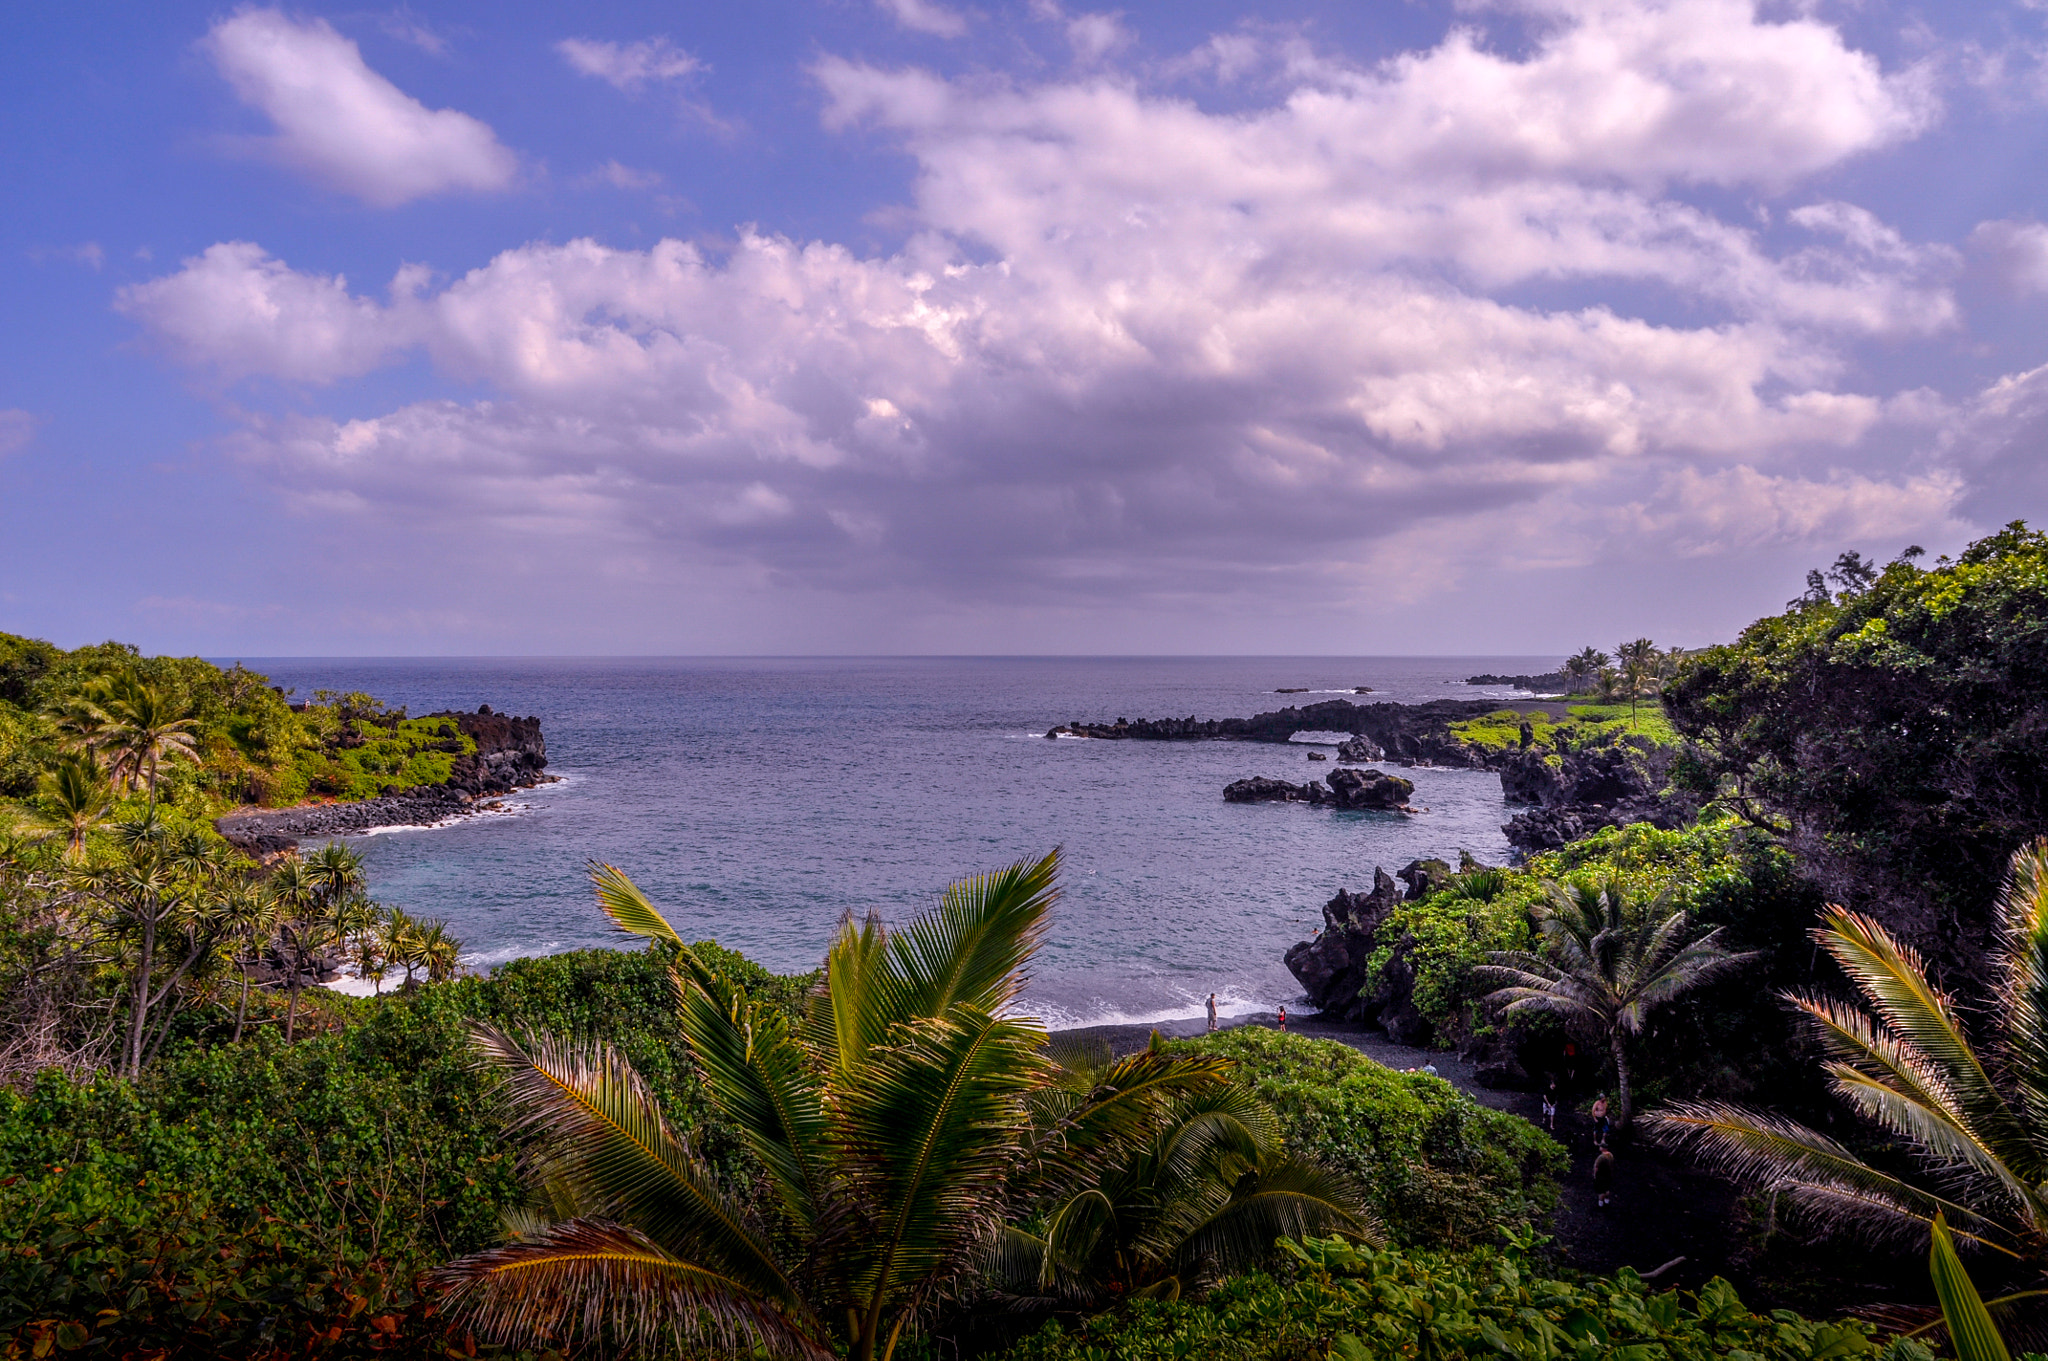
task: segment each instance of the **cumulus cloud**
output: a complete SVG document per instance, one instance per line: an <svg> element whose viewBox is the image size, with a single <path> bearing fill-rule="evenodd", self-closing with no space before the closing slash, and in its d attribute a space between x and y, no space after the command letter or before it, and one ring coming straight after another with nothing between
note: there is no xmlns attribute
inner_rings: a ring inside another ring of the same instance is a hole
<svg viewBox="0 0 2048 1361"><path fill-rule="evenodd" d="M275 131L257 142L265 154L327 186L379 207L393 207L424 196L453 191L495 191L510 187L517 177L517 160L484 122L456 110L431 110L368 67L357 45L320 20L296 21L273 9L245 9L215 25L200 45L243 102L265 114Z"/></svg>
<svg viewBox="0 0 2048 1361"><path fill-rule="evenodd" d="M119 290L116 308L146 325L164 347L230 381L258 374L290 381L326 383L376 368L406 337L391 315L372 302L352 296L342 275L323 277L297 273L250 242L225 242L183 262L180 272Z"/></svg>
<svg viewBox="0 0 2048 1361"><path fill-rule="evenodd" d="M701 60L675 45L667 37L656 37L628 43L571 38L557 43L556 48L573 69L582 74L602 80L627 93L634 93L652 83L683 79L704 69Z"/></svg>
<svg viewBox="0 0 2048 1361"><path fill-rule="evenodd" d="M1846 472L1863 441L1927 414L1927 401L1862 390L1844 347L1952 327L1954 252L1910 241L1855 203L1795 199L1786 243L1671 192L1674 185L1780 187L1913 135L1934 113L1926 93L1810 18L1764 21L1746 4L1691 0L1640 8L1601 1L1554 11L1523 55L1492 52L1471 31L1368 69L1298 52L1234 57L1284 74L1265 105L1218 114L1109 70L1026 85L825 59L816 69L832 127L865 124L906 147L919 166L910 240L884 257L750 229L715 254L680 240L628 251L587 240L513 247L436 290L409 273L381 300L232 242L122 296L122 306L176 355L220 374L330 383L413 352L490 399L419 401L375 416L254 418L237 447L320 513L433 514L513 536L760 568L774 579L836 590L909 586L955 597L1034 599L1240 589L1249 575L1317 568L1302 588L1344 594L1422 532L1458 546L1459 559L1560 560L1526 525L1563 526L1576 554L1652 545L1698 555L1952 523L1962 484L1940 467ZM1534 284L1575 295L1543 306L1512 294ZM1683 299L1683 320L1650 315L1648 296Z"/></svg>

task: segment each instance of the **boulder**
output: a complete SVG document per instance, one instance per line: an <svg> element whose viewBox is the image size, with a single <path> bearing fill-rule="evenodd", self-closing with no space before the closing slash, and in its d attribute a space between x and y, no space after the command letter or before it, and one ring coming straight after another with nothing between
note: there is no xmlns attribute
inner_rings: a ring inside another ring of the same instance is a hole
<svg viewBox="0 0 2048 1361"><path fill-rule="evenodd" d="M1358 735L1346 741L1337 748L1337 756L1340 761L1356 762L1360 763L1385 760L1385 753L1381 747L1369 738Z"/></svg>
<svg viewBox="0 0 2048 1361"><path fill-rule="evenodd" d="M1375 868L1373 891L1361 894L1342 889L1322 908L1326 927L1316 938L1298 943L1286 952L1285 963L1302 985L1310 1001L1324 1014L1343 1020L1364 1020L1372 1006L1361 994L1366 982L1370 958L1376 946L1379 928L1402 899L1398 884L1382 869Z"/></svg>
<svg viewBox="0 0 2048 1361"><path fill-rule="evenodd" d="M1224 801L1238 803L1277 801L1302 802L1348 810L1407 811L1406 799L1413 793L1413 783L1375 769L1339 767L1322 781L1296 784L1267 777L1250 777L1233 782L1223 790Z"/></svg>

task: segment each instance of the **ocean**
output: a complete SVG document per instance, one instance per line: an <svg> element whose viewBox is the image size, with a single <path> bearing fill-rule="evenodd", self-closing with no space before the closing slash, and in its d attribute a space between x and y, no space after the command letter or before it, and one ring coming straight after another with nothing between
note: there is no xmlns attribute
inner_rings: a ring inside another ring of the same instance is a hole
<svg viewBox="0 0 2048 1361"><path fill-rule="evenodd" d="M1375 864L1393 871L1416 857L1507 859L1500 780L1489 772L1414 768L1414 816L1281 804L1225 805L1226 783L1257 774L1304 782L1334 767L1307 759L1307 745L1046 740L1046 729L1073 720L1240 716L1374 687L1370 700L1508 697L1512 690L1464 686L1471 673L1541 673L1555 658L1034 658L504 659L240 659L304 698L317 689L362 690L416 714L488 704L500 712L540 717L556 783L510 796L507 811L436 829L394 830L358 838L375 899L448 920L477 969L522 956L635 942L610 930L587 889L586 862L607 861L630 873L687 939L713 938L781 972L815 968L844 912L902 921L934 902L949 880L1063 847L1063 894L1027 993L1030 1010L1055 1026L1192 1017L1212 990L1225 1014L1262 1011L1301 1000L1281 956L1320 923L1320 907L1339 887L1369 888Z"/></svg>

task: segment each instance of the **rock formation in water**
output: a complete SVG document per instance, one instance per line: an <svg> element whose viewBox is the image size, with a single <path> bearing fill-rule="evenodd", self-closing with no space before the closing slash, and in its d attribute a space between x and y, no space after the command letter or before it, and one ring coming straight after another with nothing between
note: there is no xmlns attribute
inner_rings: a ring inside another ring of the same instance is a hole
<svg viewBox="0 0 2048 1361"><path fill-rule="evenodd" d="M1407 802L1414 788L1412 781L1374 769L1339 767L1322 780L1298 785L1266 777L1253 777L1232 782L1223 792L1225 802L1242 803L1276 801L1305 803L1348 810L1408 811Z"/></svg>
<svg viewBox="0 0 2048 1361"><path fill-rule="evenodd" d="M1537 675L1506 675L1484 674L1468 677L1465 682L1469 685L1510 686L1527 691L1545 693L1562 693L1568 691L1573 680L1562 672L1554 672Z"/></svg>
<svg viewBox="0 0 2048 1361"><path fill-rule="evenodd" d="M1517 814L1502 828L1509 841L1523 854L1558 848L1604 827L1646 822L1668 829L1686 826L1698 815L1699 803L1689 794L1667 788L1677 749L1658 746L1641 737L1630 737L1599 746L1561 753L1534 748L1511 753L1500 771L1504 794L1510 803L1535 805L1530 811Z"/></svg>
<svg viewBox="0 0 2048 1361"><path fill-rule="evenodd" d="M1467 744L1450 732L1449 724L1499 710L1499 702L1475 700L1441 700L1420 704L1384 702L1365 704L1336 699L1303 706L1293 706L1243 719L1118 719L1114 724L1093 724L1078 720L1052 729L1045 735L1148 741L1223 740L1285 742L1301 731L1347 732L1367 745L1353 749L1349 743L1338 751L1341 759L1385 760L1482 769L1494 768L1507 753Z"/></svg>
<svg viewBox="0 0 2048 1361"><path fill-rule="evenodd" d="M486 704L473 714L446 711L425 716L451 718L476 745L477 751L457 758L447 782L362 801L232 813L215 820L221 835L244 853L261 858L293 850L299 842L393 826L430 826L476 811L479 804L491 798L545 782L546 751L538 717L517 718L495 713Z"/></svg>

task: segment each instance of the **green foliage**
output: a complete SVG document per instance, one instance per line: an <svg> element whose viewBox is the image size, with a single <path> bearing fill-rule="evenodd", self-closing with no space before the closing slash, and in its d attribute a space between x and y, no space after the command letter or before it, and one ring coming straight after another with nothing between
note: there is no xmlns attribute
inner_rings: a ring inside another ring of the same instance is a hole
<svg viewBox="0 0 2048 1361"><path fill-rule="evenodd" d="M1555 1205L1555 1179L1566 1167L1565 1151L1547 1135L1522 1119L1480 1106L1448 1083L1426 1075L1397 1073L1342 1044L1254 1027L1242 1027L1169 1046L1170 1051L1224 1055L1239 1063L1239 1078L1279 1115L1288 1146L1352 1177L1364 1190L1393 1243L1461 1246L1490 1240L1502 1225L1523 1225Z"/></svg>
<svg viewBox="0 0 2048 1361"><path fill-rule="evenodd" d="M1835 593L1817 571L1806 596L1746 629L1736 642L1692 656L1665 693L1676 729L1700 747L1692 772L1698 787L1796 843L1807 871L1835 898L1874 912L1942 962L1970 972L1987 944L1991 904L2008 856L2048 823L2048 729L2039 722L2039 678L2048 672L2048 537L2018 522L1970 546L1958 559L1923 570L1907 555L1877 571L1861 561L1837 564Z"/></svg>
<svg viewBox="0 0 2048 1361"><path fill-rule="evenodd" d="M1491 952L1529 949L1534 911L1545 898L1544 881L1584 878L1617 883L1630 899L1651 900L1669 892L1673 906L1686 909L1703 922L1719 925L1742 919L1757 876L1770 873L1766 862L1783 859L1783 852L1746 833L1735 820L1726 819L1670 832L1644 824L1605 829L1563 848L1535 856L1521 868L1466 870L1447 889L1396 907L1380 929L1376 954L1381 965L1404 940L1411 942L1406 957L1414 972L1413 1002L1443 1040L1465 1032L1482 1023L1475 1005L1488 989L1472 975Z"/></svg>
<svg viewBox="0 0 2048 1361"><path fill-rule="evenodd" d="M1657 745L1675 745L1680 738L1665 717L1661 706L1653 699L1643 703L1633 718L1628 703L1574 703L1567 706L1567 718L1559 720L1543 709L1522 710L1506 708L1448 725L1451 732L1465 743L1492 751L1519 749L1522 723L1530 724L1533 745L1560 750L1577 749L1610 741L1623 736L1639 736Z"/></svg>
<svg viewBox="0 0 2048 1361"><path fill-rule="evenodd" d="M1868 1323L1819 1323L1779 1309L1764 1317L1746 1310L1732 1286L1717 1277L1695 1294L1653 1291L1632 1271L1580 1281L1551 1279L1529 1263L1522 1237L1505 1250L1453 1255L1362 1250L1335 1238L1287 1244L1299 1264L1291 1275L1252 1274L1227 1282L1202 1301L1141 1301L1072 1330L1053 1324L1005 1353L1004 1361L1179 1361L1225 1357L1238 1361L1365 1361L1366 1357L1440 1361L1507 1357L1522 1361L1587 1361L1610 1357L1628 1361L1836 1361L1880 1355ZM1906 1361L1906 1356L1885 1352L1885 1361Z"/></svg>
<svg viewBox="0 0 2048 1361"><path fill-rule="evenodd" d="M489 978L464 979L378 1000L324 996L325 1031L286 1046L273 1026L239 1045L219 1044L233 1018L216 1014L139 1082L76 1082L49 1070L23 1091L0 1090L0 1357L66 1323L83 1329L110 1354L184 1348L189 1355L262 1355L266 1346L303 1354L308 1340L339 1326L329 1355L415 1347L438 1357L441 1325L426 1317L415 1277L451 1256L499 1241L501 1215L523 1197L493 1095L495 1079L474 1067L465 1027L471 1018L599 1036L619 1046L699 1138L708 1156L745 1175L738 1140L711 1118L676 1036L666 960L653 953L597 950L511 963ZM776 1009L792 1008L807 988L709 944L693 947L752 995ZM221 1340L220 1353L193 1340L200 1330Z"/></svg>
<svg viewBox="0 0 2048 1361"><path fill-rule="evenodd" d="M364 694L321 691L297 710L259 674L237 665L224 670L198 658L144 657L128 644L105 643L66 652L42 641L0 633L0 799L31 801L41 778L54 770L64 751L53 715L128 673L164 698L168 711L190 719L196 760L165 763L159 773L159 800L201 820L248 802L284 807L315 796L357 800L447 781L457 760L476 749L450 719L409 717ZM37 826L37 809L26 801L12 811L0 807L0 831L13 822Z"/></svg>

